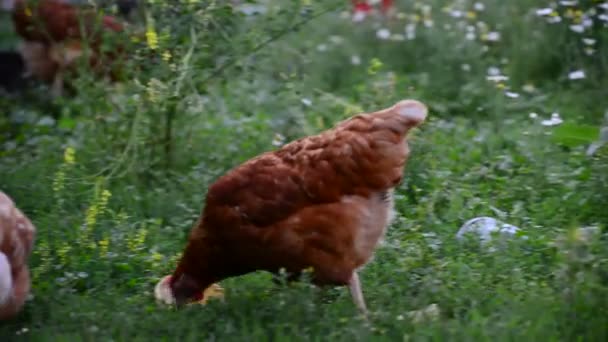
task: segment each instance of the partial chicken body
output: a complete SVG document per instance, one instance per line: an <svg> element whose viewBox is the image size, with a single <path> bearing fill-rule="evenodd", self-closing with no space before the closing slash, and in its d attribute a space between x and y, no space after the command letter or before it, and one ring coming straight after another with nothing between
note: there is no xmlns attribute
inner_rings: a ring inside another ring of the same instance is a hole
<svg viewBox="0 0 608 342"><path fill-rule="evenodd" d="M318 135L303 138L286 145L279 150L263 154L233 169L210 186L202 214L192 231L180 261L165 285L171 289L172 301L180 304L199 299L201 292L214 283L226 278L261 270L277 273L283 267L293 280L305 269L311 269L314 282L319 285L348 285L354 300L361 311L366 311L357 271L370 260L392 217L392 190L400 182L409 151L406 139L409 130L423 122L427 114L426 106L418 101L404 100L391 107L377 112L357 115Z"/></svg>
<svg viewBox="0 0 608 342"><path fill-rule="evenodd" d="M63 88L63 72L72 67L77 59L88 53L89 66L99 72L121 51L102 52L101 46L108 34L117 34L123 31L123 25L112 17L99 15L93 11L79 8L60 0L40 0L36 1L22 0L3 0L6 8L12 8L15 30L23 40L19 49L24 57L27 69L32 75L42 80L53 84L52 90L55 95L61 95Z"/></svg>
<svg viewBox="0 0 608 342"><path fill-rule="evenodd" d="M35 228L29 219L16 207L11 199L7 195L0 191L0 320L7 319L14 316L21 310L30 291L30 276L27 261L33 247L35 235Z"/></svg>

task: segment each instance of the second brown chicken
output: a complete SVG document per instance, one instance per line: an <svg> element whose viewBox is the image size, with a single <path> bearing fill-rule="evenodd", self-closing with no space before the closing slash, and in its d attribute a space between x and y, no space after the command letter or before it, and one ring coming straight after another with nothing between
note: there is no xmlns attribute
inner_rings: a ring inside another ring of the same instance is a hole
<svg viewBox="0 0 608 342"><path fill-rule="evenodd" d="M231 170L210 186L202 214L192 230L181 259L173 273L158 284L156 294L163 293L170 298L158 298L168 302L182 304L202 299L203 290L222 279L261 270L277 273L284 268L293 280L305 269L312 269L313 282L318 285L348 285L356 306L363 312L367 311L357 271L370 260L393 216L393 189L400 183L409 152L406 138L410 130L423 122L427 115L427 108L423 103L413 100L403 100L384 110L357 115L336 125L333 129L294 141L275 151L265 153Z"/></svg>

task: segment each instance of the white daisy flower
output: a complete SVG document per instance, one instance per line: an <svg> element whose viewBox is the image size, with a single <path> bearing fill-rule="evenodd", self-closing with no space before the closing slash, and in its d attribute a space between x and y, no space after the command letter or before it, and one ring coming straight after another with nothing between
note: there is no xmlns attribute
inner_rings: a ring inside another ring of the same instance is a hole
<svg viewBox="0 0 608 342"><path fill-rule="evenodd" d="M577 70L569 73L568 76L569 79L572 80L584 79L586 76L584 70Z"/></svg>
<svg viewBox="0 0 608 342"><path fill-rule="evenodd" d="M551 8L544 8L540 9L537 9L536 11L536 15L539 16L546 16L550 15L553 11L553 9Z"/></svg>
<svg viewBox="0 0 608 342"><path fill-rule="evenodd" d="M310 106L312 105L312 101L310 99L306 98L302 98L300 102L306 106Z"/></svg>
<svg viewBox="0 0 608 342"><path fill-rule="evenodd" d="M573 31L579 33L583 33L585 31L585 27L582 25L570 25L569 28Z"/></svg>
<svg viewBox="0 0 608 342"><path fill-rule="evenodd" d="M486 36L486 40L495 42L500 40L500 33L495 31L490 31L492 32L488 32Z"/></svg>
<svg viewBox="0 0 608 342"><path fill-rule="evenodd" d="M384 40L389 38L391 34L389 30L384 28L380 29L376 32L377 39L378 38Z"/></svg>
<svg viewBox="0 0 608 342"><path fill-rule="evenodd" d="M563 121L560 116L559 113L555 112L553 113L552 113L551 117L552 118L541 121L541 124L544 126L554 126L563 123Z"/></svg>

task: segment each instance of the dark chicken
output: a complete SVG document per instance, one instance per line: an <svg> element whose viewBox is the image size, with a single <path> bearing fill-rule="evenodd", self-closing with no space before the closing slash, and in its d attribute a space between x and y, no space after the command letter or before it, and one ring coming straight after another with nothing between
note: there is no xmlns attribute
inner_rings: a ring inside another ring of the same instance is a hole
<svg viewBox="0 0 608 342"><path fill-rule="evenodd" d="M82 57L87 57L89 67L100 75L107 75L114 81L117 77L116 68L116 60L122 51L118 46L103 52L103 44L109 41L111 36L118 37L123 33L123 25L113 17L105 15L101 15L90 9L83 9L59 0L3 0L6 8L12 9L12 16L16 32L23 40L19 49L25 61L27 71L33 76L52 85L52 93L57 96L63 93L64 73L74 69L77 60Z"/></svg>
<svg viewBox="0 0 608 342"><path fill-rule="evenodd" d="M318 285L347 285L358 308L365 313L366 308L357 271L369 261L392 218L393 188L400 183L409 152L406 136L410 130L423 122L427 114L427 107L418 101L404 100L389 108L372 113L359 114L320 134L297 140L275 151L265 153L231 170L210 186L202 214L192 231L180 261L172 275L158 283L157 288L167 287L171 302L181 304L201 299L201 293L212 284L226 278L261 270L278 273L283 267L293 280L304 270L312 268L313 282Z"/></svg>
<svg viewBox="0 0 608 342"><path fill-rule="evenodd" d="M25 63L21 54L15 51L0 51L0 89L10 93L24 88L26 82L25 73ZM0 95L3 93L0 90Z"/></svg>

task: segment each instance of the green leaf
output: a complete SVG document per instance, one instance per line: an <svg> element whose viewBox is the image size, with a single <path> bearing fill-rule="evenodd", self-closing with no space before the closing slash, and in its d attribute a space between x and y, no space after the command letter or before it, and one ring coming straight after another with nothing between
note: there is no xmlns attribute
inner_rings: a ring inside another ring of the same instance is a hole
<svg viewBox="0 0 608 342"><path fill-rule="evenodd" d="M568 124L566 123L554 128L552 137L554 142L570 147L589 144L598 140L600 130L598 126L575 124Z"/></svg>
<svg viewBox="0 0 608 342"><path fill-rule="evenodd" d="M59 120L59 124L58 126L62 129L71 130L75 127L76 123L77 122L73 119L68 117L64 117Z"/></svg>

